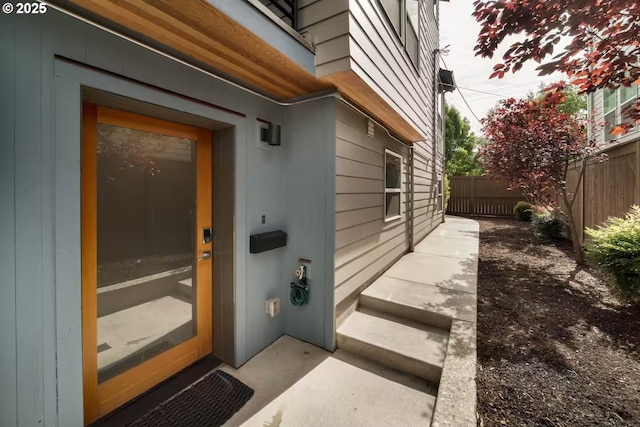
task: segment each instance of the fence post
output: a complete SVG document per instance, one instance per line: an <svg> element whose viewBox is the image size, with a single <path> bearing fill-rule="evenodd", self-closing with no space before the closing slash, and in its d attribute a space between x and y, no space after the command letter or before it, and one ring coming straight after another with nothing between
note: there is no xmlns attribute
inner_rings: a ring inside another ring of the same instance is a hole
<svg viewBox="0 0 640 427"><path fill-rule="evenodd" d="M586 193L585 189L587 180L587 161L584 159L583 164L584 172L582 177L581 188L581 201L580 199L581 205L580 213L581 217L580 219L581 229L580 236L581 242L579 243L584 243L585 225L585 209L587 204L585 199Z"/></svg>
<svg viewBox="0 0 640 427"><path fill-rule="evenodd" d="M473 214L477 214L476 209L476 178L477 177L473 176L471 182L472 195L471 202L471 211Z"/></svg>

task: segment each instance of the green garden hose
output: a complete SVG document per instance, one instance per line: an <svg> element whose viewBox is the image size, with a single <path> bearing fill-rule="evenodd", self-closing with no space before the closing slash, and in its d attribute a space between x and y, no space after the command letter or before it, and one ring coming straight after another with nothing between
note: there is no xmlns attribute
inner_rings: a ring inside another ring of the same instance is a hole
<svg viewBox="0 0 640 427"><path fill-rule="evenodd" d="M307 304L309 300L309 286L305 283L297 283L293 282L289 285L291 286L290 295L290 300L293 305L302 306Z"/></svg>

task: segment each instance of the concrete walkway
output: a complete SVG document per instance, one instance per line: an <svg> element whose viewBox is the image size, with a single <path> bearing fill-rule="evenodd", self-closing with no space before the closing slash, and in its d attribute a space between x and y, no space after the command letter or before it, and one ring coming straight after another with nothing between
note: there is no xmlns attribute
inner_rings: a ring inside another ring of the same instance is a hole
<svg viewBox="0 0 640 427"><path fill-rule="evenodd" d="M470 427L476 425L475 407L476 401L475 371L476 367L476 295L479 227L475 221L456 217L447 217L446 221L415 247L415 252L405 255L361 294L357 310L347 318L337 331L338 350L332 354L288 337L282 338L238 370L225 368L257 391L255 397L227 424L231 426L373 426L382 425L405 426Z"/></svg>

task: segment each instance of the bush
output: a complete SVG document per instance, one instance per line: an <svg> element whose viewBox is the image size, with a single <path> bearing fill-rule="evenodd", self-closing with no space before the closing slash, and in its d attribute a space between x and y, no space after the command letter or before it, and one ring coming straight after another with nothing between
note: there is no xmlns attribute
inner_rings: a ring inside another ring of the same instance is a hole
<svg viewBox="0 0 640 427"><path fill-rule="evenodd" d="M517 220L522 221L531 221L533 212L532 210L532 206L530 203L523 201L519 201L514 208L514 213Z"/></svg>
<svg viewBox="0 0 640 427"><path fill-rule="evenodd" d="M444 176L444 196L445 198L444 205L443 209L446 211L447 210L448 202L450 198L450 181L449 177L446 173Z"/></svg>
<svg viewBox="0 0 640 427"><path fill-rule="evenodd" d="M545 211L533 211L532 216L532 227L535 235L553 239L563 239L566 235L566 225L564 221L551 212Z"/></svg>
<svg viewBox="0 0 640 427"><path fill-rule="evenodd" d="M590 238L585 247L587 256L613 276L624 297L630 300L640 301L640 207L634 205L624 218L610 218L601 226L596 229L587 228L586 232Z"/></svg>

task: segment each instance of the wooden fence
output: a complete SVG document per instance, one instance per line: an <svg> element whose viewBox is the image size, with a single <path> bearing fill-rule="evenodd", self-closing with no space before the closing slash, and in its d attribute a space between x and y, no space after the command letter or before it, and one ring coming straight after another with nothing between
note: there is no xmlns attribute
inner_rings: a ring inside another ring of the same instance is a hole
<svg viewBox="0 0 640 427"><path fill-rule="evenodd" d="M640 205L640 138L639 140L612 146L604 151L607 155L604 161L588 163L585 170L585 174L577 192L577 196L573 207L573 211L579 230L583 230L580 237L583 241L585 235L584 231L585 227L593 228L597 225L602 224L610 216L623 216L633 204ZM575 189L578 181L580 165L575 165L568 175L567 184L569 189Z"/></svg>
<svg viewBox="0 0 640 427"><path fill-rule="evenodd" d="M581 164L574 164L567 177L567 188L572 192L577 188L577 194L573 208L573 212L582 242L585 236L584 227L592 228L603 223L610 216L623 216L633 204L640 205L640 139L612 146L603 151L607 155L602 162L590 162L586 165L585 174L581 183L577 186ZM450 198L447 209L448 214L472 215L512 216L515 203L525 199L520 192L507 190L506 185L490 178L477 176L452 177L450 183Z"/></svg>
<svg viewBox="0 0 640 427"><path fill-rule="evenodd" d="M447 213L457 215L513 216L513 209L518 201L525 200L520 191L508 190L506 184L491 178L482 176L456 176L450 178L450 196L447 208Z"/></svg>

